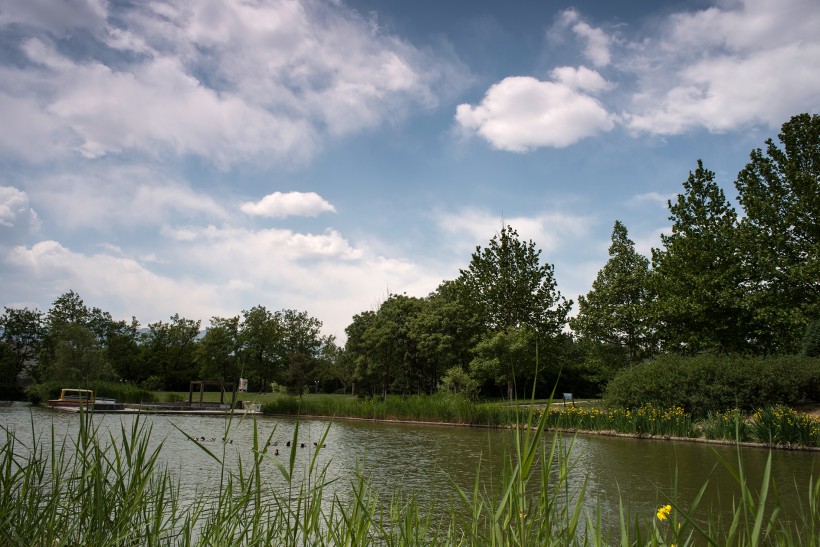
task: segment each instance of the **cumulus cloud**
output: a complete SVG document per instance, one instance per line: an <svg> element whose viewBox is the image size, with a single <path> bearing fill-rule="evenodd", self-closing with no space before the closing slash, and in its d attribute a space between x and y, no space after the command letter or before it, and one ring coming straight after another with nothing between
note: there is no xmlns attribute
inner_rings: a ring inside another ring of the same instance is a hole
<svg viewBox="0 0 820 547"><path fill-rule="evenodd" d="M0 227L13 228L21 222L27 226L37 221L37 213L30 207L28 195L24 192L14 187L0 186Z"/></svg>
<svg viewBox="0 0 820 547"><path fill-rule="evenodd" d="M254 231L237 228L190 228L184 241L171 238L156 249L161 259L144 260L132 257L116 246L105 245L92 252L76 250L56 241L42 241L30 246L20 245L3 254L4 288L19 301L34 302L43 307L61 293L73 288L90 303L105 301L105 309L117 317L127 318L134 314L143 324L165 319L176 312L188 318L206 320L214 315L231 316L256 305L265 305L272 309L293 308L307 311L324 322L324 332L342 336L353 315L383 297L390 288L422 297L433 290L442 279L442 273L407 259L377 255L364 248L351 245L337 232L330 230L322 234L300 234L285 230ZM168 274L169 270L186 271L186 275Z"/></svg>
<svg viewBox="0 0 820 547"><path fill-rule="evenodd" d="M117 229L142 230L182 219L196 218L205 221L226 221L231 215L214 197L193 188L187 183L151 167L124 165L112 167L102 167L84 170L80 173L62 173L42 177L30 185L29 194L39 210L63 230L94 229L105 232Z"/></svg>
<svg viewBox="0 0 820 547"><path fill-rule="evenodd" d="M784 0L780 2L763 2L756 0L740 0L696 11L672 14L661 27L658 37L635 45L636 54L622 63L625 69L634 69L640 83L632 105L625 118L629 127L635 131L657 134L679 134L699 126L714 132L730 131L752 124L764 124L774 128L797 112L817 110L820 106L820 9L813 0Z"/></svg>
<svg viewBox="0 0 820 547"><path fill-rule="evenodd" d="M108 4L93 0L69 2L81 13L94 13L91 35L79 56L55 44L74 18L57 21L39 0L0 9L0 24L25 21L20 49L30 64L0 65L0 114L13 122L16 106L32 113L28 141L44 144L36 154L28 154L13 142L21 123L4 124L0 131L0 152L30 160L73 153L92 158L134 151L156 155L200 155L224 169L242 161L299 163L310 157L327 135L344 135L398 119L412 109L436 107L440 95L456 88L466 72L455 59L421 50L378 29L346 7L312 0L253 3L238 1L192 3L180 0L130 4Z"/></svg>
<svg viewBox="0 0 820 547"><path fill-rule="evenodd" d="M558 69L553 75L560 80L552 81L543 81L530 77L509 77L490 87L479 105L460 104L457 108L455 119L464 130L476 132L497 149L515 152L524 152L541 147L566 147L582 139L614 128L613 118L598 100L580 89L604 88L604 79L589 69Z"/></svg>
<svg viewBox="0 0 820 547"><path fill-rule="evenodd" d="M252 216L263 216L277 218L282 218L290 216L305 216L314 217L323 212L336 212L335 207L314 192L285 192L274 192L255 202L246 202L241 205L241 210L245 213Z"/></svg>
<svg viewBox="0 0 820 547"><path fill-rule="evenodd" d="M600 28L594 27L582 20L580 15L574 8L563 11L559 19L561 25L571 29L576 36L585 41L584 55L597 67L604 67L610 64L611 58L610 47L612 39L605 31Z"/></svg>
<svg viewBox="0 0 820 547"><path fill-rule="evenodd" d="M533 241L539 249L549 252L554 251L579 239L588 233L590 219L583 215L576 215L559 212L544 212L530 216L520 216L503 219L487 210L469 208L458 211L442 213L437 216L436 222L441 230L448 234L448 240L461 241L460 246L465 249L474 249L477 241L483 246L500 230L503 224L512 225L522 239Z"/></svg>

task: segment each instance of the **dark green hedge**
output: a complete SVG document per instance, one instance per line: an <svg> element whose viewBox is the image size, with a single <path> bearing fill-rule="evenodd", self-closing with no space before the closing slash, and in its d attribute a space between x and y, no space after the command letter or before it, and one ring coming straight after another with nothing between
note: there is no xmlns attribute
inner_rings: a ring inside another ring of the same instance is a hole
<svg viewBox="0 0 820 547"><path fill-rule="evenodd" d="M785 356L765 358L730 355L702 355L691 357L664 355L621 371L608 385L603 395L607 405L632 408L649 403L662 407L680 406L695 417L705 416L709 412L724 411L733 408L750 411L768 404L782 403L788 405L808 401L820 401L820 359L801 356Z"/></svg>

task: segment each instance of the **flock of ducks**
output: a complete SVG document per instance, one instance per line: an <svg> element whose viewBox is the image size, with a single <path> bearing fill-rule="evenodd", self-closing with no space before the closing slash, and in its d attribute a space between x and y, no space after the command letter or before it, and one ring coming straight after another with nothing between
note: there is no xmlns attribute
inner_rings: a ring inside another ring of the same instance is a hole
<svg viewBox="0 0 820 547"><path fill-rule="evenodd" d="M268 441L265 446L266 449L272 446L274 447L274 455L279 457L280 453L278 448L278 441ZM198 438L192 438L192 440L202 443L209 442L215 442L217 438L213 437L207 438L202 436ZM316 442L313 442L313 448L326 448L328 444L324 443L320 445ZM225 444L233 444L233 439L229 439L223 438L222 441ZM298 444L300 448L306 448L307 444L303 442ZM291 447L293 442L287 441L285 444L286 447Z"/></svg>

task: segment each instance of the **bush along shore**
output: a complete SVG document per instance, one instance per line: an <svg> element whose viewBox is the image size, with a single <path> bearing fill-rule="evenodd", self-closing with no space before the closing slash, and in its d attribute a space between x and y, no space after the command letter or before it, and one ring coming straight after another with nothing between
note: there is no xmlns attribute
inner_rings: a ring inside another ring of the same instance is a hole
<svg viewBox="0 0 820 547"><path fill-rule="evenodd" d="M0 544L12 546L93 545L328 545L363 546L378 545L473 546L542 545L546 546L627 545L817 545L820 540L820 486L810 478L800 485L806 508L794 518L785 518L770 475L771 454L761 484L747 485L740 457L737 466L719 458L741 490L728 521L709 515L707 522L695 517L702 496L685 502L678 499L674 483L655 512L637 514L626 500L619 501L619 517L614 524L603 524L601 505L586 498L586 481L569 483L575 474L571 438L546 434L550 413L529 414L525 421L533 427L518 428L504 447L502 471L485 478L479 464L474 489L454 488L450 501L441 506L419 501L425 494L417 492L402 493L383 500L368 483L365 469L347 486L349 495L334 493L328 470L315 456L301 470L295 464L298 421L289 458L272 458L267 447L274 432L266 439L254 429L251 458L237 468L226 464L225 456L208 452L221 472L219 482L192 500L181 493L179 479L158 462L163 443L151 442L151 429L138 419L116 437L92 424L93 415L79 415L82 424L78 434L59 443L54 429L47 443L33 435L27 440L6 429L0 446ZM284 479L284 486L273 487L266 477L272 466Z"/></svg>
<svg viewBox="0 0 820 547"><path fill-rule="evenodd" d="M633 408L602 408L592 405L539 404L530 402L505 403L499 402L474 402L460 396L440 395L354 399L332 396L282 396L262 405L262 413L270 415L307 416L438 423L491 427L510 427L521 424L533 426L531 420L540 420L543 414L545 427L556 430L578 432L615 433L641 437L676 438L753 442L781 448L820 448L820 419L782 405L767 405L749 414L737 409L720 412L710 412L701 418L694 418L680 407L664 408L649 404Z"/></svg>

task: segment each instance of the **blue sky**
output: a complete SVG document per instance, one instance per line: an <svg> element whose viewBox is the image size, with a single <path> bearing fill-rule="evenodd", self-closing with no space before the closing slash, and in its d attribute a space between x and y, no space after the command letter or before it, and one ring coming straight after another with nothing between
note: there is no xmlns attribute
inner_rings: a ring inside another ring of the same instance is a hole
<svg viewBox="0 0 820 547"><path fill-rule="evenodd" d="M820 4L814 0L641 1L617 2L370 0L330 1L230 0L123 2L93 0L0 0L0 305L47 309L56 297L71 289L120 320L135 316L144 325L178 314L207 323L211 316L234 316L255 305L304 310L324 322L324 332L342 338L353 314L378 307L390 292L424 296L466 267L476 245L485 245L505 221L542 249L542 259L554 265L560 292L569 299L585 293L605 261L614 220L624 221L639 250L648 256L669 224L666 204L701 158L735 203L734 179L750 154L795 113L820 111Z"/></svg>

